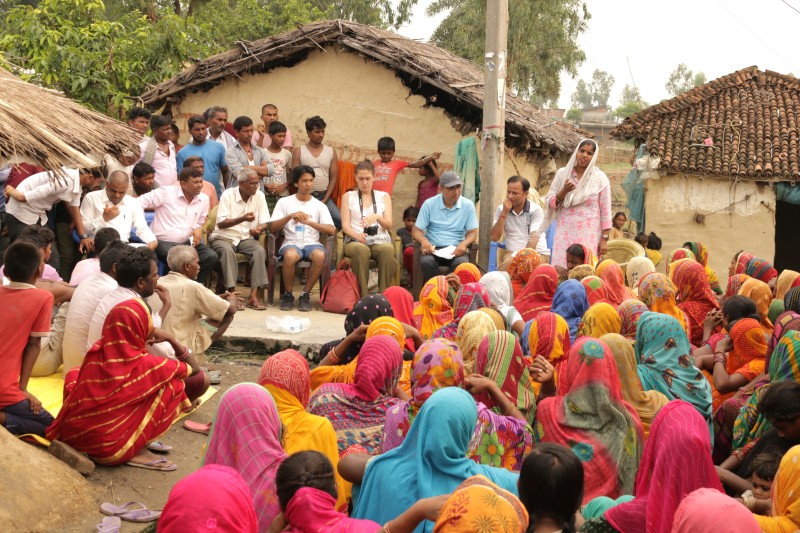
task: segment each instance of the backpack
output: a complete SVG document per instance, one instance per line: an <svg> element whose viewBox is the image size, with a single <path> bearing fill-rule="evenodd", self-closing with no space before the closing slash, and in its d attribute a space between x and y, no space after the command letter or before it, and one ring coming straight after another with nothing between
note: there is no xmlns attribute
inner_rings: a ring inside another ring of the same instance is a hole
<svg viewBox="0 0 800 533"><path fill-rule="evenodd" d="M342 260L334 273L325 285L321 293L320 302L324 311L333 313L344 314L348 314L353 308L360 298L360 290L357 278L350 268L350 264L346 261Z"/></svg>

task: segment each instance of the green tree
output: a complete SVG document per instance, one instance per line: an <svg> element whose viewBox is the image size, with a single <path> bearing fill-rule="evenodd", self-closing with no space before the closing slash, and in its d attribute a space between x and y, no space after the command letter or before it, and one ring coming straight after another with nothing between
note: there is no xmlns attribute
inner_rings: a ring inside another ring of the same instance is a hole
<svg viewBox="0 0 800 533"><path fill-rule="evenodd" d="M685 64L681 63L676 68L670 75L665 85L666 90L673 97L683 93L706 82L706 75L702 72L693 73Z"/></svg>
<svg viewBox="0 0 800 533"><path fill-rule="evenodd" d="M578 66L585 60L585 55L578 45L578 37L586 28L590 15L583 0L509 0L509 19L507 69L507 82L523 97L539 102L557 99L561 90L560 79L561 71L576 77ZM431 41L482 66L484 62L486 0L434 0L427 10L429 16L447 12L448 14L432 35Z"/></svg>
<svg viewBox="0 0 800 533"><path fill-rule="evenodd" d="M581 109L573 107L568 110L565 116L566 119L572 121L581 121L583 113Z"/></svg>
<svg viewBox="0 0 800 533"><path fill-rule="evenodd" d="M620 104L613 112L614 116L618 118L623 119L642 110L649 105L642 99L639 88L625 84L621 95Z"/></svg>
<svg viewBox="0 0 800 533"><path fill-rule="evenodd" d="M571 104L576 108L580 109L592 107L593 103L593 99L589 84L588 84L583 80L579 80L575 91L571 97Z"/></svg>
<svg viewBox="0 0 800 533"><path fill-rule="evenodd" d="M574 107L585 108L596 106L604 106L608 104L611 90L615 82L613 76L606 72L599 70L594 70L591 83L587 83L583 80L579 80L576 89L571 98L571 102Z"/></svg>

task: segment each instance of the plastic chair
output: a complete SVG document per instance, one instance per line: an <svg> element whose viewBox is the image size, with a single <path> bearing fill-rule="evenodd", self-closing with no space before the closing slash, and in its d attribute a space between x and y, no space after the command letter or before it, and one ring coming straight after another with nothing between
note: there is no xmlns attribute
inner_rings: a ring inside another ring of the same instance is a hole
<svg viewBox="0 0 800 533"><path fill-rule="evenodd" d="M397 267L395 270L394 285L400 285L400 277L403 266L403 250L401 238L392 232L392 242L395 252L395 259L397 263ZM337 232L334 258L332 262L333 265L339 265L340 261L345 260L349 265L350 259L344 255L344 241L343 232ZM378 269L377 262L370 258L369 265L369 269Z"/></svg>
<svg viewBox="0 0 800 533"><path fill-rule="evenodd" d="M267 269L269 286L267 292L268 305L272 305L274 301L275 276L278 275L281 294L286 291L281 273L283 260L275 254L281 249L277 243L279 236L282 240L282 233L278 235L271 233L266 236L267 248ZM331 262L333 250L334 236L325 237L321 235L321 242L325 247L325 258L322 270L319 279L320 295L331 274ZM295 268L302 268L311 267L311 261L298 261Z"/></svg>
<svg viewBox="0 0 800 533"><path fill-rule="evenodd" d="M487 272L497 271L498 261L498 250L501 249L505 251L506 247L505 243L492 241L490 244L490 247L488 257L488 265Z"/></svg>

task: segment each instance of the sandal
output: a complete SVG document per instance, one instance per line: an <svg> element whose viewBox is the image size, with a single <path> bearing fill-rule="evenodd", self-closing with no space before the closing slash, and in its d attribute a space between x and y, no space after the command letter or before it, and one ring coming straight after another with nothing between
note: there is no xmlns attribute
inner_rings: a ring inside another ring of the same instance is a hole
<svg viewBox="0 0 800 533"><path fill-rule="evenodd" d="M121 519L117 516L106 516L100 523L96 525L96 529L97 533L120 533L121 527Z"/></svg>
<svg viewBox="0 0 800 533"><path fill-rule="evenodd" d="M151 451L161 453L167 453L173 450L173 447L165 444L159 441L154 441L148 444L147 444L146 448Z"/></svg>
<svg viewBox="0 0 800 533"><path fill-rule="evenodd" d="M156 459L149 462L143 463L128 461L126 465L145 469L168 472L177 470L177 465L162 457Z"/></svg>
<svg viewBox="0 0 800 533"><path fill-rule="evenodd" d="M183 424L184 428L190 431L203 434L208 435L211 429L212 423L204 424L200 423L189 420L185 420Z"/></svg>
<svg viewBox="0 0 800 533"><path fill-rule="evenodd" d="M101 512L109 516L132 522L141 523L154 521L160 517L162 511L157 511L149 510L146 505L140 502L129 502L121 506L119 506L109 503L103 503L100 508Z"/></svg>
<svg viewBox="0 0 800 533"><path fill-rule="evenodd" d="M253 309L253 310L262 311L267 310L267 307L262 303L255 304L251 303L246 304L246 308Z"/></svg>

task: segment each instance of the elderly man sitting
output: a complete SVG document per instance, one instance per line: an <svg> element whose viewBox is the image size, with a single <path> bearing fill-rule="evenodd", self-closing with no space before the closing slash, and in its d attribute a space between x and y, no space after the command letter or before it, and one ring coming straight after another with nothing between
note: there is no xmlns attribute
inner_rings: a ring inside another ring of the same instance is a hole
<svg viewBox="0 0 800 533"><path fill-rule="evenodd" d="M250 168L241 168L237 175L238 187L225 190L222 194L217 212L215 229L209 240L209 245L219 255L226 289L231 294L235 289L238 271L237 253L247 256L251 269L251 288L246 307L258 310L267 309L258 298L258 289L267 285L266 252L258 237L266 229L270 216L264 193L259 190L261 179L257 171Z"/></svg>
<svg viewBox="0 0 800 533"><path fill-rule="evenodd" d="M478 222L474 203L461 197L462 181L454 171L447 171L441 175L439 184L441 192L423 203L412 231L412 237L420 243L422 255L420 262L423 278L426 281L438 275L438 266L447 265L451 272L460 264L468 262L467 250L470 245L476 241L478 232ZM436 251L449 246L455 247L451 256L434 255Z"/></svg>
<svg viewBox="0 0 800 533"><path fill-rule="evenodd" d="M195 280L200 270L199 256L195 248L187 245L178 245L169 250L167 257L170 272L159 279L159 287L168 291L171 307L162 324L162 328L174 336L180 344L187 346L202 364L205 359L202 355L211 344L221 337L232 321L239 304L238 293L230 292L220 297ZM213 335L200 323L204 317L207 324L217 328Z"/></svg>

